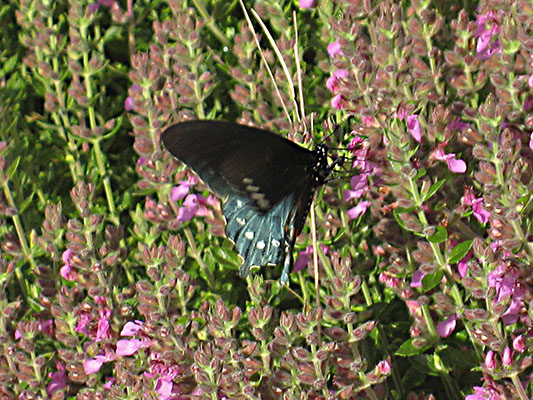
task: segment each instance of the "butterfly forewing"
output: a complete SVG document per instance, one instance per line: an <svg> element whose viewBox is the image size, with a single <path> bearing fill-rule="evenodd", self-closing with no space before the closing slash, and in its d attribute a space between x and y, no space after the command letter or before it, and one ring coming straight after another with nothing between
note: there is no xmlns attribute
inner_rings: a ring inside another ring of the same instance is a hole
<svg viewBox="0 0 533 400"><path fill-rule="evenodd" d="M163 132L162 139L165 146L173 155L194 170L211 188L221 196L236 193L250 197L254 202L254 206L265 212L286 197L303 181L310 179L311 171L315 158L315 153L271 132L251 127L220 121L188 121L171 126Z"/></svg>
<svg viewBox="0 0 533 400"><path fill-rule="evenodd" d="M282 281L287 281L289 268L292 264L292 250L296 237L302 229L315 189L324 182L324 177L329 171L325 152L310 151L282 137L268 131L221 121L189 121L176 124L166 129L162 135L163 144L172 154L196 172L223 200L223 213L227 221L226 230L227 236L234 242L237 250L244 260L240 270L241 276L246 277L253 266L263 266L269 264L283 264Z"/></svg>

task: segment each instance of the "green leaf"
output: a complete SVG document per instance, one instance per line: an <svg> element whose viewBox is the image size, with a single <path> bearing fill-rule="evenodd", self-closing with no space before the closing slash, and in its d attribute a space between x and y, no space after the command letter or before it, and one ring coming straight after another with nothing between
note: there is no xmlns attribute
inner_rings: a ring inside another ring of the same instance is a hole
<svg viewBox="0 0 533 400"><path fill-rule="evenodd" d="M411 338L403 343L400 347L396 352L395 354L399 356L407 357L412 356L423 353L423 352L427 350L430 346L424 346L420 348L413 345L412 343L413 339Z"/></svg>
<svg viewBox="0 0 533 400"><path fill-rule="evenodd" d="M33 191L23 202L19 209L19 214L22 214L25 210L31 203L33 199L35 193Z"/></svg>
<svg viewBox="0 0 533 400"><path fill-rule="evenodd" d="M415 181L425 176L426 174L426 169L422 168L418 170L417 173L413 179Z"/></svg>
<svg viewBox="0 0 533 400"><path fill-rule="evenodd" d="M12 177L14 173L17 169L21 159L21 157L19 156L11 163L6 172L6 176L8 180Z"/></svg>
<svg viewBox="0 0 533 400"><path fill-rule="evenodd" d="M426 194L424 194L423 198L423 202L424 202L430 199L441 187L445 182L447 180L443 179L441 180L436 182L431 186Z"/></svg>
<svg viewBox="0 0 533 400"><path fill-rule="evenodd" d="M443 274L442 270L438 270L438 271L428 274L425 275L422 280L422 286L423 290L427 292L428 291L439 285L442 280Z"/></svg>
<svg viewBox="0 0 533 400"><path fill-rule="evenodd" d="M449 253L447 258L447 262L450 264L454 264L460 261L468 252L471 249L473 242L472 240L468 240L463 242L462 242L455 246Z"/></svg>
<svg viewBox="0 0 533 400"><path fill-rule="evenodd" d="M436 232L432 235L427 238L429 242L436 243L441 243L446 241L448 237L447 232L445 228L441 226L437 226L436 228Z"/></svg>
<svg viewBox="0 0 533 400"><path fill-rule="evenodd" d="M412 212L415 208L414 206L409 208L399 207L395 209L394 208L393 214L398 224L404 229L410 231L407 227L406 227L404 222L400 216L401 215L399 214Z"/></svg>

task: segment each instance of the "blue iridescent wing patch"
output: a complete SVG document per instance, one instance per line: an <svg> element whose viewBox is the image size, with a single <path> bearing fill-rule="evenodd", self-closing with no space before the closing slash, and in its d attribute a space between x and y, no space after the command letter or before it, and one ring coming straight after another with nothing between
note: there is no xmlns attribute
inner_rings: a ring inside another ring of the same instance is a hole
<svg viewBox="0 0 533 400"><path fill-rule="evenodd" d="M238 195L230 195L223 206L223 213L226 218L226 234L235 244L236 249L244 260L239 273L244 279L249 273L252 266L279 265L285 254L287 238L285 228L287 223L291 224L291 213L293 209L293 202L292 197L287 197L265 213L262 212L255 207L254 201L249 198Z"/></svg>

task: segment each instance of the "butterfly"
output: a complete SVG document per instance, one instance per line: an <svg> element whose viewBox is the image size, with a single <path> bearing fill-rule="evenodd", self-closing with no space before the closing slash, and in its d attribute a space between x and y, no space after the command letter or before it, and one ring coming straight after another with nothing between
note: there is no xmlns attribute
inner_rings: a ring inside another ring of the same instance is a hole
<svg viewBox="0 0 533 400"><path fill-rule="evenodd" d="M293 248L297 237L302 229L316 189L324 183L337 162L327 165L328 148L320 143L313 152L270 131L223 121L205 120L193 120L175 124L164 130L161 137L163 144L172 155L192 169L222 200L222 211L226 221L226 234L234 243L237 251L243 259L239 275L245 279L253 266L284 265L280 281L283 285L288 282L288 274L293 264Z"/></svg>

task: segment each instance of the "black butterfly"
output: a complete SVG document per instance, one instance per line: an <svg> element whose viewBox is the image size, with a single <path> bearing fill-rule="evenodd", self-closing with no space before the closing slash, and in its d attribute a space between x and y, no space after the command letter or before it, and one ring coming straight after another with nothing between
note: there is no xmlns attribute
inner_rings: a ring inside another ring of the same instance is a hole
<svg viewBox="0 0 533 400"><path fill-rule="evenodd" d="M235 244L237 251L245 259L239 271L243 278L247 276L252 266L280 265L283 260L284 267L281 278L282 283L288 282L288 273L293 263L292 252L295 241L303 226L316 188L323 184L336 163L327 165L327 146L317 144L316 151L311 151L269 131L222 121L194 120L172 125L162 133L162 142L171 154L191 168L218 195L223 199L223 213L227 221L226 234Z"/></svg>

